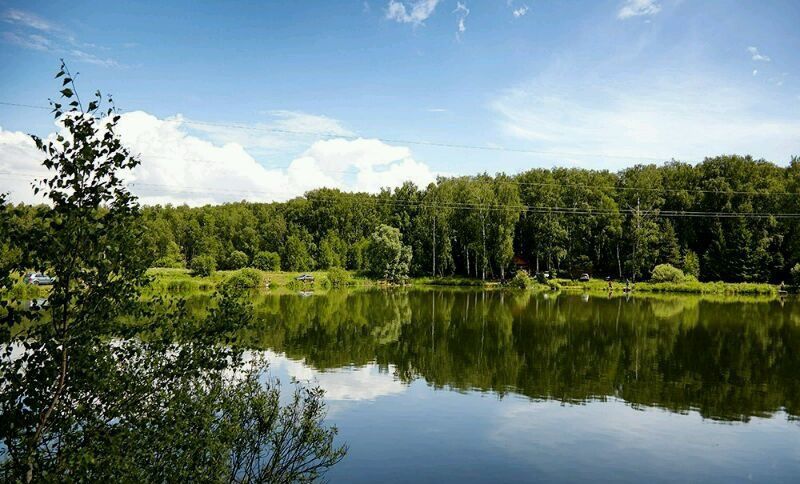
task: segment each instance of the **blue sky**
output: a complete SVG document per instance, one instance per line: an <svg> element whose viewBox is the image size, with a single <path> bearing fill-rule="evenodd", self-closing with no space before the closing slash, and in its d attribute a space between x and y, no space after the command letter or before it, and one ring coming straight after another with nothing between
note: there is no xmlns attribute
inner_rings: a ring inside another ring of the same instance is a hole
<svg viewBox="0 0 800 484"><path fill-rule="evenodd" d="M97 88L113 93L120 108L153 116L143 123L171 120L180 134L221 147L234 143L263 167L284 167L305 156L323 136L281 134L257 129L279 129L397 140L412 140L536 151L540 154L435 147L385 142L433 173L514 172L534 166L575 166L616 169L639 162L675 158L692 161L723 153L750 154L784 164L800 149L800 1L739 1L623 0L601 1L402 1L144 2L116 6L103 2L0 1L0 101L42 105L56 91L52 76L62 56L79 75L80 86L87 94ZM5 133L30 132L45 135L56 129L46 112L0 105L0 125ZM325 161L322 154L315 165L359 170L364 165ZM185 122L248 125L254 131ZM397 159L376 164L388 170Z"/></svg>

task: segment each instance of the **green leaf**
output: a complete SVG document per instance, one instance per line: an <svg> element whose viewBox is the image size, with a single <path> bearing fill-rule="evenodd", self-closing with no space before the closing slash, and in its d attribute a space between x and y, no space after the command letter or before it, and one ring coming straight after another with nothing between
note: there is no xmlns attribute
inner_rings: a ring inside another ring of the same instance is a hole
<svg viewBox="0 0 800 484"><path fill-rule="evenodd" d="M65 77L63 81L62 87L63 86L65 86L71 82L72 82L72 79L68 77Z"/></svg>
<svg viewBox="0 0 800 484"><path fill-rule="evenodd" d="M70 88L66 88L60 91L63 97L70 98L72 97L74 93L73 92Z"/></svg>

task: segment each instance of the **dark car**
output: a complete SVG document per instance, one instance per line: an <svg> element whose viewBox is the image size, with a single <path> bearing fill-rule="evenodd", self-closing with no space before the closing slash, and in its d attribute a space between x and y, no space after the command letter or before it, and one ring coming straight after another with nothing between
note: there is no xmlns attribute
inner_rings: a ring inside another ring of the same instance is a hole
<svg viewBox="0 0 800 484"><path fill-rule="evenodd" d="M25 275L25 282L30 284L37 285L51 285L55 282L53 278L42 273L30 273Z"/></svg>
<svg viewBox="0 0 800 484"><path fill-rule="evenodd" d="M580 282L586 282L590 281L590 277L588 273L582 273L579 279Z"/></svg>

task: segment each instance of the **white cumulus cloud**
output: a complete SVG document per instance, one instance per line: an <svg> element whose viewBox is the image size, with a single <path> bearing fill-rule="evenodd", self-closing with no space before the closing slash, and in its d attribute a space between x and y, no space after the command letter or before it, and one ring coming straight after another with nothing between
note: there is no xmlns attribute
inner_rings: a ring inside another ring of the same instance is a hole
<svg viewBox="0 0 800 484"><path fill-rule="evenodd" d="M408 148L390 145L378 140L358 138L318 140L300 151L287 166L268 168L259 163L243 145L234 141L209 140L192 133L181 116L162 119L141 111L122 114L117 131L125 146L141 159L142 164L123 177L143 204L182 204L197 205L244 200L255 201L281 201L299 196L311 189L328 187L351 191L377 192L382 188L398 187L407 180L423 186L435 180L436 174L424 163L414 160ZM23 133L7 131L0 129L0 192L10 192L13 201L36 202L29 185L35 176L44 173L41 164L42 157L29 137Z"/></svg>
<svg viewBox="0 0 800 484"><path fill-rule="evenodd" d="M515 18L518 18L524 16L528 13L529 9L530 8L526 5L522 5L522 6L515 9L513 9L512 13Z"/></svg>
<svg viewBox="0 0 800 484"><path fill-rule="evenodd" d="M751 59L755 61L769 62L772 60L767 56L760 53L757 47L753 46L747 47L747 52L751 55Z"/></svg>
<svg viewBox="0 0 800 484"><path fill-rule="evenodd" d="M402 23L410 23L416 25L420 25L433 14L439 0L417 0L409 2L390 0L387 7L386 14L386 18L392 20Z"/></svg>
<svg viewBox="0 0 800 484"><path fill-rule="evenodd" d="M654 0L627 0L623 6L618 10L617 17L620 19L626 19L638 16L651 16L661 12L661 5Z"/></svg>

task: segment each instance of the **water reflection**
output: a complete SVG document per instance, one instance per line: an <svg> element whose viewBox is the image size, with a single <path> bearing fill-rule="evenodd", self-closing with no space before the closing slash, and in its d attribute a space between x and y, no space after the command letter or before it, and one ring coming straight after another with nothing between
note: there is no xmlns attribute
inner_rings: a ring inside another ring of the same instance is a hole
<svg viewBox="0 0 800 484"><path fill-rule="evenodd" d="M321 382L327 379L329 396L360 399L358 391L344 388L360 378L358 372L337 378L335 370L365 366L362 384L375 389L373 396L402 390L401 384L420 379L437 388L491 391L503 396L510 392L532 398L578 403L615 397L635 406L654 406L680 413L695 409L704 417L725 420L744 420L785 410L791 418L800 415L800 308L795 300L778 301L676 297L642 298L534 295L524 292L445 290L377 291L335 292L307 299L293 295L260 295L255 298L255 322L239 335L247 347L284 353L290 360L303 361ZM205 306L202 297L192 301L199 312ZM370 377L391 373L392 379Z"/></svg>

